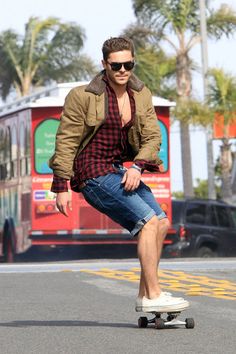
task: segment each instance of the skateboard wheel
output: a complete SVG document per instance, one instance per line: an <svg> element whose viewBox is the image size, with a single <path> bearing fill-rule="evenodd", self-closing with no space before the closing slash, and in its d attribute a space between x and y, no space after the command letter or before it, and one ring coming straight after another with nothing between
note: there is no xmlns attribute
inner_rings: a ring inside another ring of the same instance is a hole
<svg viewBox="0 0 236 354"><path fill-rule="evenodd" d="M195 325L194 320L193 318L187 318L185 321L186 325L185 323L185 327L189 329L194 328Z"/></svg>
<svg viewBox="0 0 236 354"><path fill-rule="evenodd" d="M148 320L147 317L140 317L138 320L138 327L141 328L146 328L148 324Z"/></svg>
<svg viewBox="0 0 236 354"><path fill-rule="evenodd" d="M164 329L165 325L165 321L161 318L155 318L155 328L158 329Z"/></svg>

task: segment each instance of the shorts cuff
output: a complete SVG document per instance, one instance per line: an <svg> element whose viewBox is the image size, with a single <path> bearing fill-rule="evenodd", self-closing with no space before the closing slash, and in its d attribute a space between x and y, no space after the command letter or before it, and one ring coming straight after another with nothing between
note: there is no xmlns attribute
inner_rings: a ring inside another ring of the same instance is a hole
<svg viewBox="0 0 236 354"><path fill-rule="evenodd" d="M136 236L146 223L155 215L156 215L155 211L153 210L151 210L147 216L137 222L135 226L131 232L130 230L130 232L133 237Z"/></svg>
<svg viewBox="0 0 236 354"><path fill-rule="evenodd" d="M157 215L158 219L161 220L165 218L167 218L167 216L165 212L163 211L162 210L161 214Z"/></svg>

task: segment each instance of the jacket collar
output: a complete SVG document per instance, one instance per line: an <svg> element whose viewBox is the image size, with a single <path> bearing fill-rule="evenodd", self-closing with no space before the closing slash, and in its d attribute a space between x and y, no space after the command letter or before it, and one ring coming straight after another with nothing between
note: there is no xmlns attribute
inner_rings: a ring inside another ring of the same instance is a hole
<svg viewBox="0 0 236 354"><path fill-rule="evenodd" d="M105 91L106 85L105 81L103 79L104 73L105 75L105 70L103 70L93 78L93 79L88 85L85 90L86 92L90 92L95 94L100 95ZM130 78L128 82L128 85L130 89L140 92L143 88L144 87L144 83L140 80L132 73Z"/></svg>

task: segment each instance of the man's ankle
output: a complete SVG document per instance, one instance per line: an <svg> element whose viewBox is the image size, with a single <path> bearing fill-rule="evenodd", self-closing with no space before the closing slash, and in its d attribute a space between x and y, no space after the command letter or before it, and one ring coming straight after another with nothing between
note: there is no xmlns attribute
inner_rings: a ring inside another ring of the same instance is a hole
<svg viewBox="0 0 236 354"><path fill-rule="evenodd" d="M161 291L156 292L158 291L154 292L151 292L147 293L145 297L149 299L154 299L159 297L161 293Z"/></svg>

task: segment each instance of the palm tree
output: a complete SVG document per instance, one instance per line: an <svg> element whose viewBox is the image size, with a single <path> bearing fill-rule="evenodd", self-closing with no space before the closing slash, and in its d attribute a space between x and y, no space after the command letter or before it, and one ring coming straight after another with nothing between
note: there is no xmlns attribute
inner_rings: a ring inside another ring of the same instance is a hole
<svg viewBox="0 0 236 354"><path fill-rule="evenodd" d="M229 128L235 124L236 124L236 78L220 69L213 69L209 70L209 82L207 102L203 103L200 102L191 98L186 105L178 105L176 109L176 114L180 120L188 119L188 122L194 125L200 125L207 129L210 126L219 124L223 131L221 139L222 143L220 157L217 165L218 173L221 177L222 185L221 195L222 199L230 203L232 199L232 194L231 177L233 154L231 147L230 137L230 132Z"/></svg>
<svg viewBox="0 0 236 354"><path fill-rule="evenodd" d="M52 81L74 81L87 78L94 73L95 68L91 60L86 56L80 53L84 43L85 36L81 27L73 23L62 23L56 18L52 17L42 20L36 17L31 17L25 27L25 32L23 37L11 30L3 31L0 35L0 93L4 100L9 93L14 88L19 96L23 96L29 94L33 87L44 85Z"/></svg>
<svg viewBox="0 0 236 354"><path fill-rule="evenodd" d="M163 43L168 43L176 58L176 83L178 100L179 104L184 105L188 102L191 96L192 88L192 62L190 55L192 48L200 42L200 21L198 0L168 0L164 1L158 0L133 0L133 5L135 13L137 17L137 28L142 28L146 29L147 37L151 43L155 43L158 47ZM218 39L224 34L228 36L234 32L236 27L236 13L229 7L225 5L218 10L214 11L208 8L207 19L208 32L209 36ZM189 126L186 116L184 120L180 120L181 140L181 149L183 176L184 192L185 196L194 196L192 177Z"/></svg>
<svg viewBox="0 0 236 354"><path fill-rule="evenodd" d="M135 48L135 58L136 64L134 70L135 74L144 82L151 91L153 95L161 96L166 96L170 97L175 95L175 87L172 79L174 75L176 69L175 58L172 56L166 55L163 50L162 50L146 40L148 35L150 35L150 31L143 28L144 27L137 28L137 26L133 26L131 25L125 29L121 35L128 37L133 41Z"/></svg>
<svg viewBox="0 0 236 354"><path fill-rule="evenodd" d="M174 94L174 87L171 81L172 76L175 71L175 62L174 58L168 57L164 52L153 47L147 47L145 48L138 48L135 55L137 63L135 67L135 74L144 82L154 95L160 96L161 95L165 96L168 95L169 97Z"/></svg>
<svg viewBox="0 0 236 354"><path fill-rule="evenodd" d="M209 105L211 109L214 113L214 119L220 116L223 118L223 129L222 144L220 148L220 164L222 184L222 199L228 202L232 202L232 196L231 175L233 159L233 153L231 149L230 137L229 130L229 126L236 123L236 78L220 69L211 69L210 72L209 97L208 96Z"/></svg>

